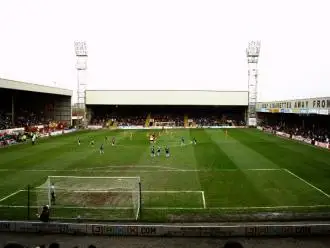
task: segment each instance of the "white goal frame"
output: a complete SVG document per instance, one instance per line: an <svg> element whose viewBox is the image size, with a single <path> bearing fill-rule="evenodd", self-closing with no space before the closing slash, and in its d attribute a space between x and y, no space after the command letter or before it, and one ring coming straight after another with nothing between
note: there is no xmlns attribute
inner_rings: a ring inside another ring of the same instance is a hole
<svg viewBox="0 0 330 248"><path fill-rule="evenodd" d="M139 217L141 212L142 195L141 184L141 178L137 176L138 177L101 177L95 176L97 177L91 176L48 176L47 180L48 184L48 200L50 208L52 206L51 193L51 178L64 178L89 179L118 179L116 180L125 179L129 179L136 180L138 187L137 189L128 190L126 191L119 191L108 189L110 190L86 190L80 192L83 192L99 193L114 192L130 192L134 193L135 191L137 198L137 205L136 209L135 220L138 220ZM70 190L66 190L64 191L70 192L70 191L74 192L78 192L80 191ZM55 192L58 190L55 184ZM131 208L134 209L136 208Z"/></svg>

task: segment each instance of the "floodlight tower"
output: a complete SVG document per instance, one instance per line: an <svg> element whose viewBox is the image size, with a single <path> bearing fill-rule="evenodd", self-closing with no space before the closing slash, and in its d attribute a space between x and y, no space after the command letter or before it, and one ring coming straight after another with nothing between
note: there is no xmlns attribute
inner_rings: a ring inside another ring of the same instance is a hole
<svg viewBox="0 0 330 248"><path fill-rule="evenodd" d="M247 120L249 126L256 126L257 124L256 106L257 102L257 97L258 91L257 93L258 79L258 63L260 51L260 45L261 45L260 41L253 41L249 42L247 50L246 48L246 53L248 64L248 94L249 92Z"/></svg>
<svg viewBox="0 0 330 248"><path fill-rule="evenodd" d="M86 76L87 64L88 55L87 50L87 46L85 41L75 41L74 44L76 56L76 60L77 80L77 101L76 103L78 108L83 111L83 123L86 124L87 122L86 116L85 97L85 92L87 88Z"/></svg>

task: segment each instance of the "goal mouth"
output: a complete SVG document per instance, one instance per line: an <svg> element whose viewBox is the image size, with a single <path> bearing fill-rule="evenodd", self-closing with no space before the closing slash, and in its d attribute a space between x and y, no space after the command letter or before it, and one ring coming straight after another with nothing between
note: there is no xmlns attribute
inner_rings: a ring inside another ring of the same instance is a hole
<svg viewBox="0 0 330 248"><path fill-rule="evenodd" d="M49 176L45 182L39 186L35 188L34 192L37 205L42 206L48 204L51 208L51 212L52 218L64 218L103 219L119 219L127 220L138 219L140 214L141 196L141 185L139 177L90 177L68 176Z"/></svg>

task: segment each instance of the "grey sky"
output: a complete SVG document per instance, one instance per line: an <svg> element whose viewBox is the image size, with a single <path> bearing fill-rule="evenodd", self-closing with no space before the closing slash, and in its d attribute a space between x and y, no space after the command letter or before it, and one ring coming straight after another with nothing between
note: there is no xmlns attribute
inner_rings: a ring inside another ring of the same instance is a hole
<svg viewBox="0 0 330 248"><path fill-rule="evenodd" d="M307 97L330 96L330 53L329 16L330 2L317 0L309 1L279 0L273 1L233 0L229 1L209 0L171 0L79 1L12 0L0 2L0 77L51 85L56 81L58 86L75 89L76 85L75 57L73 44L74 40L87 40L89 55L88 81L90 89L200 89L223 90L247 90L247 64L245 54L245 49L249 40L258 39L262 42L259 70L259 100L265 101Z"/></svg>

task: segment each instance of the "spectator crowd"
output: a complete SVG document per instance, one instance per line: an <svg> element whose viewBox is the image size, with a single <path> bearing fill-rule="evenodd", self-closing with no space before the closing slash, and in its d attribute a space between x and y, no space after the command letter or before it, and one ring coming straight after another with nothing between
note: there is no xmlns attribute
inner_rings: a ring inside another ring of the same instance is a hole
<svg viewBox="0 0 330 248"><path fill-rule="evenodd" d="M47 119L43 116L43 112L37 115L38 114L21 109L17 112L13 123L11 116L7 114L3 111L0 111L0 147L6 146L22 142L25 142L31 138L35 133L38 137L41 136L48 136L50 132L58 130L62 130L67 127L65 123L54 121Z"/></svg>
<svg viewBox="0 0 330 248"><path fill-rule="evenodd" d="M0 130L9 129L17 127L21 127L37 125L48 123L50 120L45 117L43 112L36 113L27 111L27 110L21 108L21 109L17 110L15 114L14 123L12 120L11 114L5 113L5 111L0 111Z"/></svg>
<svg viewBox="0 0 330 248"><path fill-rule="evenodd" d="M286 133L290 135L290 136L294 135L295 136L300 136L306 139L310 139L311 140L320 142L329 143L330 139L330 127L327 128L315 126L316 125L309 126L305 126L291 123L279 122L270 124L266 122L261 121L259 124L263 127L269 130Z"/></svg>
<svg viewBox="0 0 330 248"><path fill-rule="evenodd" d="M112 115L98 116L94 117L90 123L92 125L98 125L104 127L109 127L115 125L124 127L127 126L144 126L147 119L147 114L143 115L129 116ZM197 126L201 127L206 126L222 126L226 125L233 126L244 126L245 122L238 116L230 117L223 116L220 117L216 116L195 116L189 119L188 126ZM159 113L150 115L150 126L164 126L183 127L185 123L184 122L184 115L174 114L157 114Z"/></svg>
<svg viewBox="0 0 330 248"><path fill-rule="evenodd" d="M92 125L98 125L104 127L109 127L114 125L112 124L116 123L117 126L141 126L145 125L146 117L144 116L111 116L105 115L107 116L99 117L101 116L94 117L90 123Z"/></svg>

